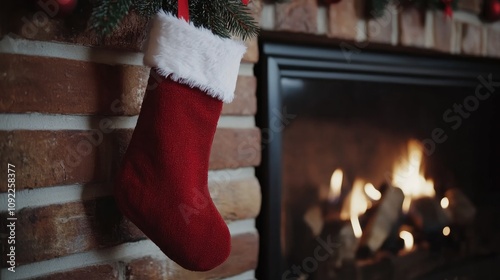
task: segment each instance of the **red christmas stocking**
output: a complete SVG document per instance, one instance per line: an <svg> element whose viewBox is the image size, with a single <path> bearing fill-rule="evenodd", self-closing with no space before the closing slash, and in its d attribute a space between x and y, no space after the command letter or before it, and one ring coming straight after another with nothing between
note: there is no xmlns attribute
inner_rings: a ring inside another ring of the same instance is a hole
<svg viewBox="0 0 500 280"><path fill-rule="evenodd" d="M186 269L198 271L210 270L224 262L230 252L230 234L226 224L211 200L207 185L209 154L223 102L230 102L233 97L240 61L245 50L244 44L213 35L209 30L197 28L181 19L161 12L154 18L145 55L145 62L155 68L158 73L164 77L154 89L147 92L136 127L124 158L115 186L115 194L118 205L122 212L148 236L166 255Z"/></svg>

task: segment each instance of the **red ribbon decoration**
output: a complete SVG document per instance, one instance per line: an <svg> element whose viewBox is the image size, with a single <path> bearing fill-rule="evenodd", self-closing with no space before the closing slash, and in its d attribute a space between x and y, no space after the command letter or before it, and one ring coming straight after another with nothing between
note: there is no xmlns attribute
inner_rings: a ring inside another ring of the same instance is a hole
<svg viewBox="0 0 500 280"><path fill-rule="evenodd" d="M452 1L453 0L441 0L444 5L444 14L449 18L451 18L453 16Z"/></svg>
<svg viewBox="0 0 500 280"><path fill-rule="evenodd" d="M183 19L188 22L189 22L189 7L188 0L178 0L178 18Z"/></svg>

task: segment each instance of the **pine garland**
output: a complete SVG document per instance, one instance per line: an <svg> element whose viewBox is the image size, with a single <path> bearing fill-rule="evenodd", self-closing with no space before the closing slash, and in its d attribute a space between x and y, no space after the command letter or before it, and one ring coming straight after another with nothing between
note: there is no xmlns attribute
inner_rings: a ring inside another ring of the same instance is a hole
<svg viewBox="0 0 500 280"><path fill-rule="evenodd" d="M127 14L132 4L132 0L100 0L92 12L89 23L90 28L98 31L103 34L109 34Z"/></svg>
<svg viewBox="0 0 500 280"><path fill-rule="evenodd" d="M257 35L259 29L252 16L250 9L239 0L189 0L190 21L197 27L203 27L212 31L214 34L224 38L228 38L232 36L240 37L244 40ZM177 15L177 0L98 0L98 4L94 7L89 24L91 28L102 34L109 34L119 23L126 15L130 9L133 9L143 16L150 17L155 14L161 9L174 15Z"/></svg>

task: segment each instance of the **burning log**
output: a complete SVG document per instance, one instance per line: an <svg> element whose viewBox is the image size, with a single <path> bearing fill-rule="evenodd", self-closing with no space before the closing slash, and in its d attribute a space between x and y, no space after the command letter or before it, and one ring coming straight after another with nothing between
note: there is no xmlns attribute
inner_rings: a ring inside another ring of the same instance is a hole
<svg viewBox="0 0 500 280"><path fill-rule="evenodd" d="M339 256L337 264L337 268L341 266L343 262L347 261L354 260L356 256L356 251L360 240L356 237L350 224L345 224L341 229L339 233L340 240L341 242L341 246L339 252Z"/></svg>
<svg viewBox="0 0 500 280"><path fill-rule="evenodd" d="M408 212L409 217L418 231L422 234L423 239L429 244L431 249L435 250L442 249L446 244L446 237L445 228L449 229L448 224L449 226L450 221L448 216L435 198L427 197L421 197L423 198L416 199L412 201L409 213Z"/></svg>
<svg viewBox="0 0 500 280"><path fill-rule="evenodd" d="M410 209L408 213L417 228L427 234L438 232L440 235L444 227L448 225L450 221L448 217L439 203L435 198L427 197L423 197L413 200L411 203Z"/></svg>
<svg viewBox="0 0 500 280"><path fill-rule="evenodd" d="M375 212L368 223L360 241L360 247L358 251L359 256L365 255L367 250L372 253L376 252L382 246L384 242L391 233L398 222L401 215L401 210L404 199L404 195L401 189L392 187L386 190Z"/></svg>
<svg viewBox="0 0 500 280"><path fill-rule="evenodd" d="M447 207L443 207L450 216L451 220L454 224L465 226L466 225L470 225L474 220L476 213L476 208L464 193L460 189L454 188L449 190L445 193L445 197L449 202Z"/></svg>

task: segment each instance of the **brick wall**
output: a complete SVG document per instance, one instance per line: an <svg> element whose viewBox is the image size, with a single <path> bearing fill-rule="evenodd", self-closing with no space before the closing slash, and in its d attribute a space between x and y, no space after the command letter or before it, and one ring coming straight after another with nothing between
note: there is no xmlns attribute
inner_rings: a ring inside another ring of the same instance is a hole
<svg viewBox="0 0 500 280"><path fill-rule="evenodd" d="M213 200L230 228L232 239L232 252L227 262L212 271L201 273L186 271L165 257L153 243L118 211L111 195L112 178L129 141L139 113L150 69L142 65L140 46L144 38L147 21L134 14L127 16L122 27L106 38L101 38L84 28L90 9L87 1L80 1L78 11L70 18L57 18L42 9L30 9L24 6L24 1L3 1L0 5L0 164L0 210L2 246L1 279L253 279L258 255L258 237L254 220L260 209L260 186L254 174L254 167L260 163L260 131L255 127L256 99L255 95L256 81L253 72L253 64L259 59L256 41L249 42L249 49L240 68L234 103L224 106L216 134L210 159L209 186ZM6 270L6 236L7 180L6 167L8 163L16 165L16 221L16 272L12 273ZM258 16L260 4L256 2L251 6Z"/></svg>
<svg viewBox="0 0 500 280"><path fill-rule="evenodd" d="M338 4L320 5L321 1L313 0L291 0L285 3L273 4L264 4L261 16L261 27L265 30L287 31L314 34L339 39L345 39L343 47L349 50L358 52L367 47L372 42L397 46L423 48L441 52L464 55L477 56L500 57L500 22L490 24L481 22L478 16L482 4L482 0L461 0L460 10L454 12L453 18L446 17L442 11L421 11L414 8L404 8L400 5L392 5L387 8L382 17L374 19L366 16L370 11L364 8L364 0L341 0Z"/></svg>

